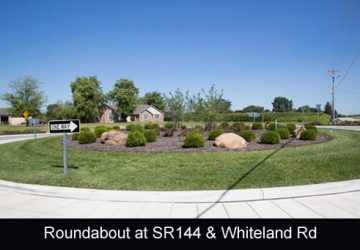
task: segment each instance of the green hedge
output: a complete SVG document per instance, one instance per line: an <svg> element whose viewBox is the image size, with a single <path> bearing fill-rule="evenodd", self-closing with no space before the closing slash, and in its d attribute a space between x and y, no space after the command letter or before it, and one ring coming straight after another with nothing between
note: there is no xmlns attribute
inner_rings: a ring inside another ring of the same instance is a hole
<svg viewBox="0 0 360 250"><path fill-rule="evenodd" d="M252 125L252 130L259 130L263 129L263 126L261 122L254 122Z"/></svg>
<svg viewBox="0 0 360 250"><path fill-rule="evenodd" d="M238 134L243 138L248 142L251 142L256 141L256 136L254 132L249 130L245 130L243 131L242 131Z"/></svg>
<svg viewBox="0 0 360 250"><path fill-rule="evenodd" d="M196 148L203 147L205 143L204 137L203 136L200 132L196 131L191 131L186 135L183 147L186 148Z"/></svg>
<svg viewBox="0 0 360 250"><path fill-rule="evenodd" d="M260 140L262 143L269 144L278 144L280 141L280 134L279 136L278 132L272 131L265 131L261 136Z"/></svg>
<svg viewBox="0 0 360 250"><path fill-rule="evenodd" d="M147 142L155 142L157 139L157 133L153 130L145 130L144 135L146 139Z"/></svg>
<svg viewBox="0 0 360 250"><path fill-rule="evenodd" d="M231 130L235 132L241 132L239 131L244 130L245 126L245 123L243 122L234 122L231 126Z"/></svg>
<svg viewBox="0 0 360 250"><path fill-rule="evenodd" d="M79 134L80 133L74 133L73 135L72 133L71 139L74 140L78 140Z"/></svg>
<svg viewBox="0 0 360 250"><path fill-rule="evenodd" d="M278 121L279 122L285 123L290 122L301 122L310 123L314 122L318 120L318 116L317 112L311 113L304 113L304 115L300 112L277 112L279 113L271 112L263 112L264 121L274 122L277 115ZM220 114L219 121L230 122L253 122L253 118L249 117L247 113L228 113L224 114ZM329 124L330 116L324 113L319 113L319 122L323 125ZM185 121L198 121L198 118L193 114L188 113L183 115L182 120ZM262 120L261 116L255 119L256 122L261 122ZM167 120L171 119L168 116Z"/></svg>
<svg viewBox="0 0 360 250"><path fill-rule="evenodd" d="M93 143L95 142L97 137L96 136L93 132L87 131L82 131L79 133L78 140L80 144L88 144Z"/></svg>
<svg viewBox="0 0 360 250"><path fill-rule="evenodd" d="M286 128L281 128L277 130L278 134L279 134L281 139L289 139L290 137L290 133L288 129Z"/></svg>
<svg viewBox="0 0 360 250"><path fill-rule="evenodd" d="M139 124L130 124L126 126L126 130L131 132L135 131L139 131L143 133L145 130L143 126Z"/></svg>
<svg viewBox="0 0 360 250"><path fill-rule="evenodd" d="M174 129L175 128L175 124L172 122L167 122L166 124L165 122L164 128L167 129Z"/></svg>
<svg viewBox="0 0 360 250"><path fill-rule="evenodd" d="M120 131L120 126L116 125L115 124L112 128L113 130Z"/></svg>
<svg viewBox="0 0 360 250"><path fill-rule="evenodd" d="M145 137L143 133L141 131L137 130L134 130L129 133L125 146L126 145L128 147L134 147L141 146L145 146L147 142Z"/></svg>
<svg viewBox="0 0 360 250"><path fill-rule="evenodd" d="M101 136L104 132L108 132L109 130L109 128L105 126L101 125L97 126L96 126L94 130L94 132L97 138L100 138Z"/></svg>
<svg viewBox="0 0 360 250"><path fill-rule="evenodd" d="M293 123L289 123L286 125L288 129L291 134L296 130L296 125Z"/></svg>
<svg viewBox="0 0 360 250"><path fill-rule="evenodd" d="M308 130L307 130L301 133L300 138L302 140L310 140L315 141L317 136L317 134L315 130L314 129L310 129Z"/></svg>
<svg viewBox="0 0 360 250"><path fill-rule="evenodd" d="M160 127L159 124L155 123L148 123L144 125L144 128L147 129L158 129Z"/></svg>
<svg viewBox="0 0 360 250"><path fill-rule="evenodd" d="M210 132L208 136L208 139L211 140L215 140L216 138L217 137L224 133L224 130L220 128L217 128L211 131Z"/></svg>

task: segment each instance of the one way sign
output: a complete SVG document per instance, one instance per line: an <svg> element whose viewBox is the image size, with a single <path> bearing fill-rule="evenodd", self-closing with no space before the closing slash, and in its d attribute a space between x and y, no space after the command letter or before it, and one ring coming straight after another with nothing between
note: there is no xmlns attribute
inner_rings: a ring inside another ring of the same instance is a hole
<svg viewBox="0 0 360 250"><path fill-rule="evenodd" d="M78 133L80 130L80 120L76 119L78 120L55 120L49 121L49 132L52 133Z"/></svg>

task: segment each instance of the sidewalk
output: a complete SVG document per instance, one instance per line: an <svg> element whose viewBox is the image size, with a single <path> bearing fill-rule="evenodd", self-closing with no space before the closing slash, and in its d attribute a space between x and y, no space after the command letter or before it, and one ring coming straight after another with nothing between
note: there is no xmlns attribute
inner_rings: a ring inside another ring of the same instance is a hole
<svg viewBox="0 0 360 250"><path fill-rule="evenodd" d="M4 181L0 181L0 218L17 218L21 217L30 218L157 218L286 218L360 218L360 180L350 181L289 187L223 191L144 192L138 191L115 191L54 187L16 183Z"/></svg>

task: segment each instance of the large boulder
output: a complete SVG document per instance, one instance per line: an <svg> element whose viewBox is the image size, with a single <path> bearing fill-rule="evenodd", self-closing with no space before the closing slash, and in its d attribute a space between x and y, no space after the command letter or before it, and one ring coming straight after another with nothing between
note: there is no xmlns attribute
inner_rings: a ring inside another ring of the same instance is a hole
<svg viewBox="0 0 360 250"><path fill-rule="evenodd" d="M125 145L128 136L126 133L118 131L112 131L114 130L108 132L104 132L100 137L101 143L103 143L106 145Z"/></svg>
<svg viewBox="0 0 360 250"><path fill-rule="evenodd" d="M217 137L216 138L214 144L215 146L223 148L235 149L239 149L247 147L247 143L245 139L238 135L234 133L225 133Z"/></svg>

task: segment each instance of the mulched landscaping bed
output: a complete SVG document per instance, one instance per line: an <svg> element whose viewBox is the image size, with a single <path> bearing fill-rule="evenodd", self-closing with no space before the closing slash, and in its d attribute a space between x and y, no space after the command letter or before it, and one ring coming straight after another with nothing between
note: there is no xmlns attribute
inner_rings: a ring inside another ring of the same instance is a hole
<svg viewBox="0 0 360 250"><path fill-rule="evenodd" d="M179 132L175 132L173 137L163 137L163 132L159 135L156 142L149 143L145 146L137 147L129 147L118 145L115 146L111 145L105 145L101 143L99 139L94 143L90 144L80 144L76 141L69 139L68 146L75 148L90 150L101 151L128 152L215 152L238 151L253 151L266 150L277 149L288 143L285 147L295 147L308 145L320 143L325 142L330 140L329 136L324 134L318 133L317 140L315 141L306 141L294 139L288 144L289 140L281 140L280 144L271 145L267 144L263 144L259 142L261 134L265 131L254 131L257 138L257 142L248 143L248 146L244 149L227 149L219 148L213 145L214 141L206 140L204 147L200 148L183 148L184 141L185 137L181 136ZM207 133L204 133L206 139L207 137Z"/></svg>

